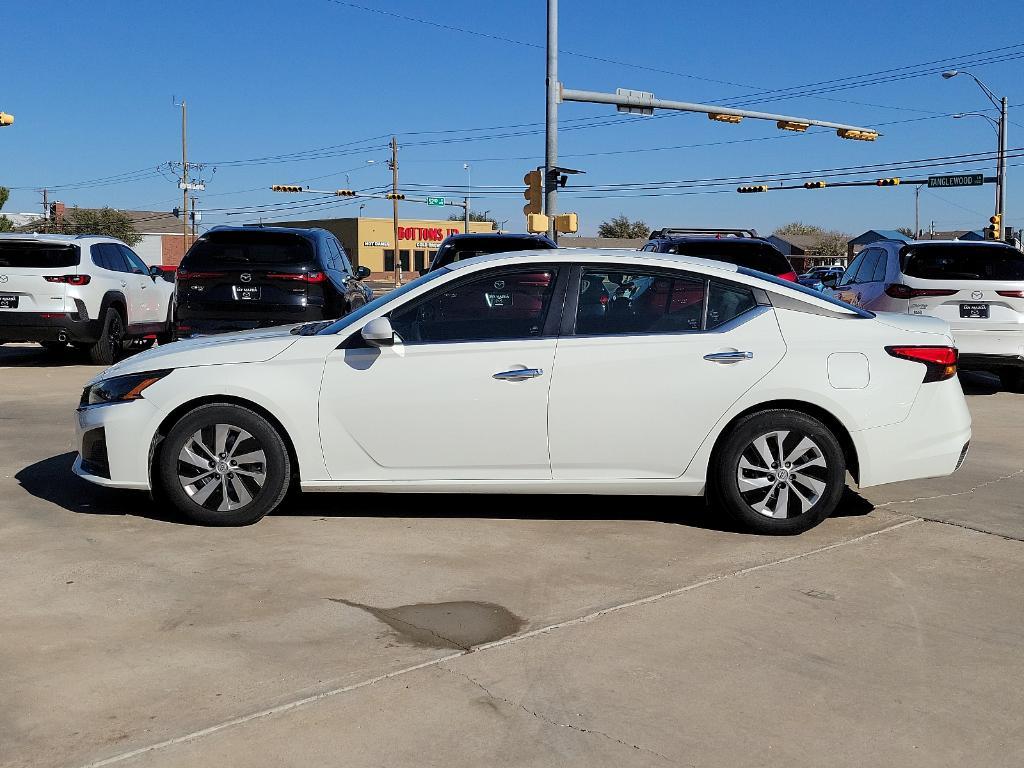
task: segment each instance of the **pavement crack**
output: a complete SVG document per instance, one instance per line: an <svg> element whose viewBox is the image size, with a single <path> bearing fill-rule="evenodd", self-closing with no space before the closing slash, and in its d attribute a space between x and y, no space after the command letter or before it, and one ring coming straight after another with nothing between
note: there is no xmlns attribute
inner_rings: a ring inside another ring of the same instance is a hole
<svg viewBox="0 0 1024 768"><path fill-rule="evenodd" d="M583 734L598 736L628 748L648 754L674 765L679 764L665 755L646 747L629 742L600 730L558 721L528 707L524 704L495 693L471 676L463 672L456 670L445 664L440 664L439 667L456 676L463 678L478 688L491 700L503 703L514 709L518 709L547 724L554 727L568 729Z"/></svg>

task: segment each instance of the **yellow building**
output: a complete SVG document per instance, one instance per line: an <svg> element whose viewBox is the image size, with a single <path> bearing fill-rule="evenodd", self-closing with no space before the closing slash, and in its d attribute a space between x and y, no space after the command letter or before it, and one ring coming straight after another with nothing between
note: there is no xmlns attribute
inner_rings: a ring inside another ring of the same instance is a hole
<svg viewBox="0 0 1024 768"><path fill-rule="evenodd" d="M360 218L327 219L272 222L275 226L318 227L330 231L340 240L354 265L368 267L371 271L371 278L384 278L395 269L394 228L392 218ZM398 252L403 272L415 272L427 268L440 243L449 235L462 233L466 230L464 221L399 219L398 238ZM486 233L494 231L493 223L470 221L470 232Z"/></svg>

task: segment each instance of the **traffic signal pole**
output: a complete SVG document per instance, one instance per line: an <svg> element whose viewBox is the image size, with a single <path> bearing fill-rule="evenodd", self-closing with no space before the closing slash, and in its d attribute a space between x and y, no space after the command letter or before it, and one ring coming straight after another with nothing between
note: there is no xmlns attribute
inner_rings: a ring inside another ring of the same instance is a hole
<svg viewBox="0 0 1024 768"><path fill-rule="evenodd" d="M546 85L546 130L544 180L545 198L544 212L549 218L549 236L557 243L558 234L554 227L554 218L557 212L557 196L558 182L557 173L553 170L557 167L558 155L558 107L560 86L557 69L558 61L558 0L547 0Z"/></svg>
<svg viewBox="0 0 1024 768"><path fill-rule="evenodd" d="M187 102L183 99L180 104L182 121L181 126L182 156L182 187L183 199L182 214L183 236L183 246L182 259L188 249L189 215L189 167L187 157Z"/></svg>
<svg viewBox="0 0 1024 768"><path fill-rule="evenodd" d="M996 211L999 216L1000 222L1005 218L1006 173L1007 164L1006 159L1007 146L1008 106L1007 99L1004 95L1000 101L999 142L999 159L997 173L998 178Z"/></svg>
<svg viewBox="0 0 1024 768"><path fill-rule="evenodd" d="M395 136L391 140L391 145L392 155L390 164L393 174L392 194L393 212L393 230L394 242L393 246L394 260L394 284L396 288L401 286L401 263L399 247L398 177L397 142Z"/></svg>

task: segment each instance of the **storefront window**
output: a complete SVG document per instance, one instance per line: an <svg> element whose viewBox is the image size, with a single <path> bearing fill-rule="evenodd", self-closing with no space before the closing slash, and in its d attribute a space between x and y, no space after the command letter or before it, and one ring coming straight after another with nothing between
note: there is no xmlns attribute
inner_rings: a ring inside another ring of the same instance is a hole
<svg viewBox="0 0 1024 768"><path fill-rule="evenodd" d="M414 253L414 267L417 272L421 271L425 269L424 254L424 250L415 250Z"/></svg>
<svg viewBox="0 0 1024 768"><path fill-rule="evenodd" d="M395 267L395 257L393 249L385 249L383 253L384 255L384 265L383 270L386 272L394 271Z"/></svg>
<svg viewBox="0 0 1024 768"><path fill-rule="evenodd" d="M402 271L408 271L410 267L410 251L405 249L399 250Z"/></svg>

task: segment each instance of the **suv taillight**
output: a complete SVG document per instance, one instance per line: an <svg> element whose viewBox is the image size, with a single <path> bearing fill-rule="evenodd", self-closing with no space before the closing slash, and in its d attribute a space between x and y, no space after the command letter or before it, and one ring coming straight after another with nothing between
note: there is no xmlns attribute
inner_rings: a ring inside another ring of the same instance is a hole
<svg viewBox="0 0 1024 768"><path fill-rule="evenodd" d="M1001 296L1005 297L1016 298L1024 298L1024 290L997 290L996 293Z"/></svg>
<svg viewBox="0 0 1024 768"><path fill-rule="evenodd" d="M270 279L276 279L300 281L308 283L321 283L326 281L326 276L323 272L313 271L302 273L267 273L266 277Z"/></svg>
<svg viewBox="0 0 1024 768"><path fill-rule="evenodd" d="M56 283L60 283L78 286L86 285L90 283L91 277L88 275L62 275L60 276L45 276L44 278L47 282Z"/></svg>
<svg viewBox="0 0 1024 768"><path fill-rule="evenodd" d="M790 272L781 273L777 275L778 278L789 281L794 282L798 282L798 274L794 271L788 271Z"/></svg>
<svg viewBox="0 0 1024 768"><path fill-rule="evenodd" d="M910 299L919 297L942 296L948 296L956 294L959 291L952 289L929 289L911 288L903 284L897 283L888 285L885 289L885 293L892 298L903 299Z"/></svg>
<svg viewBox="0 0 1024 768"><path fill-rule="evenodd" d="M924 364L926 371L923 383L946 380L954 376L957 371L958 351L956 347L946 346L918 346L885 346L887 353L894 357Z"/></svg>
<svg viewBox="0 0 1024 768"><path fill-rule="evenodd" d="M185 280L204 279L226 277L226 272L207 272L191 271L179 268L175 273L178 280Z"/></svg>

